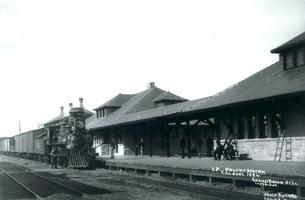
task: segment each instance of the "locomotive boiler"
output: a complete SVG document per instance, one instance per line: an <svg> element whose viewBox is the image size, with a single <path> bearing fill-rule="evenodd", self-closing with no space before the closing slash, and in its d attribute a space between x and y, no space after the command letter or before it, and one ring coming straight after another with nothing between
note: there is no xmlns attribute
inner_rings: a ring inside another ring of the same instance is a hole
<svg viewBox="0 0 305 200"><path fill-rule="evenodd" d="M75 108L71 108L70 113L69 123L67 127L68 129L66 148L67 148L67 153L68 167L72 167L76 168L83 167L93 167L95 158L95 152L92 146L92 138L90 134L86 131L85 126L85 120L87 116L83 107L79 107Z"/></svg>

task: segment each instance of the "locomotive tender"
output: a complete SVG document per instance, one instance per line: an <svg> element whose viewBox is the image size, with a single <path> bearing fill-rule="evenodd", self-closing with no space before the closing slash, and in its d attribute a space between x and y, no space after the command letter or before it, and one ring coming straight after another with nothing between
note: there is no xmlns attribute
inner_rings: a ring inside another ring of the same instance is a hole
<svg viewBox="0 0 305 200"><path fill-rule="evenodd" d="M57 156L60 165L76 168L89 168L94 166L95 155L95 151L92 147L92 138L85 128L85 119L86 119L94 114L83 107L83 99L80 97L80 107L73 107L71 103L69 104L70 108L69 115L64 117L63 108L62 106L60 115L44 124L44 127L19 134L12 137L0 139L0 152L7 155L19 157L50 163L50 154L53 149L57 149L58 154Z"/></svg>

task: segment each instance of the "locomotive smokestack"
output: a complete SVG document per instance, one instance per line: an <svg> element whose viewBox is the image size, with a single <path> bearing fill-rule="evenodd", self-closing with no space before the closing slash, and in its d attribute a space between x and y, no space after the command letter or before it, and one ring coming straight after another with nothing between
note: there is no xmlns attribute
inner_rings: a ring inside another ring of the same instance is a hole
<svg viewBox="0 0 305 200"><path fill-rule="evenodd" d="M82 108L84 108L83 103L83 98L79 98L80 106Z"/></svg>
<svg viewBox="0 0 305 200"><path fill-rule="evenodd" d="M69 103L69 108L72 109L73 105L72 103Z"/></svg>
<svg viewBox="0 0 305 200"><path fill-rule="evenodd" d="M60 108L60 114L63 119L64 116L64 107L62 105Z"/></svg>

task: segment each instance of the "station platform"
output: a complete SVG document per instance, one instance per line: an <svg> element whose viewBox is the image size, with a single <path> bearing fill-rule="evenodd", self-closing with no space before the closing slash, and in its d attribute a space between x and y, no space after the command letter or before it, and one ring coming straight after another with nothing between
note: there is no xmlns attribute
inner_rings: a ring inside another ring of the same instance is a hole
<svg viewBox="0 0 305 200"><path fill-rule="evenodd" d="M128 172L132 171L138 174L144 174L146 175L157 174L161 176L180 177L192 180L205 180L209 182L218 182L216 181L231 183L236 187L245 185L254 187L279 188L285 191L289 191L303 197L305 196L305 162L279 162L267 161L245 160L233 160L235 161L223 160L217 161L210 157L205 157L201 158L195 157L182 159L181 157L161 157L155 156L151 157L147 156L142 157L140 156L116 156L113 160L108 157L99 157L99 159L103 161L106 168L114 170L120 170ZM274 182L278 183L276 187L269 184ZM264 181L268 183L267 185L260 184Z"/></svg>
<svg viewBox="0 0 305 200"><path fill-rule="evenodd" d="M105 160L107 165L127 165L150 166L161 167L174 168L189 169L206 170L210 171L213 167L226 168L236 168L264 170L268 175L291 176L296 176L305 178L305 162L280 162L268 161L246 160L235 160L231 161L227 160L221 160L217 161L210 157L204 157L200 158L196 157L182 159L181 157L166 157L152 156L154 157L144 156L143 158L140 156L115 156L114 160L109 157L99 157L98 159Z"/></svg>

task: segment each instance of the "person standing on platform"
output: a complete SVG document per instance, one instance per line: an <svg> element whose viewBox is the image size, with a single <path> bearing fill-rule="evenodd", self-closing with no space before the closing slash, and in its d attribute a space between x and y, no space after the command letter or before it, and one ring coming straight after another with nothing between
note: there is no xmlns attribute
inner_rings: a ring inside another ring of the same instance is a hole
<svg viewBox="0 0 305 200"><path fill-rule="evenodd" d="M166 146L165 141L165 139L161 136L159 136L159 138L158 142L160 146L159 145L160 149L159 147L159 153L161 157L162 157L166 156L164 154Z"/></svg>
<svg viewBox="0 0 305 200"><path fill-rule="evenodd" d="M111 159L114 159L115 143L113 142L111 142Z"/></svg>
<svg viewBox="0 0 305 200"><path fill-rule="evenodd" d="M181 158L184 159L185 155L185 150L186 142L183 136L180 136L180 142L181 154Z"/></svg>
<svg viewBox="0 0 305 200"><path fill-rule="evenodd" d="M143 158L144 148L145 144L144 143L143 137L142 139L141 137L139 145L140 149L140 153L142 158Z"/></svg>
<svg viewBox="0 0 305 200"><path fill-rule="evenodd" d="M51 154L51 168L56 168L57 170L57 153L58 155L57 147L53 147L50 156Z"/></svg>
<svg viewBox="0 0 305 200"><path fill-rule="evenodd" d="M198 157L201 158L201 151L202 141L199 135L196 137L196 145L195 143L196 146Z"/></svg>
<svg viewBox="0 0 305 200"><path fill-rule="evenodd" d="M223 150L224 159L229 160L227 152L227 147L228 149L229 145L228 139L225 139L223 146L224 152Z"/></svg>
<svg viewBox="0 0 305 200"><path fill-rule="evenodd" d="M213 140L209 134L206 140L207 150L207 155L208 157L212 157L212 152L214 144Z"/></svg>

